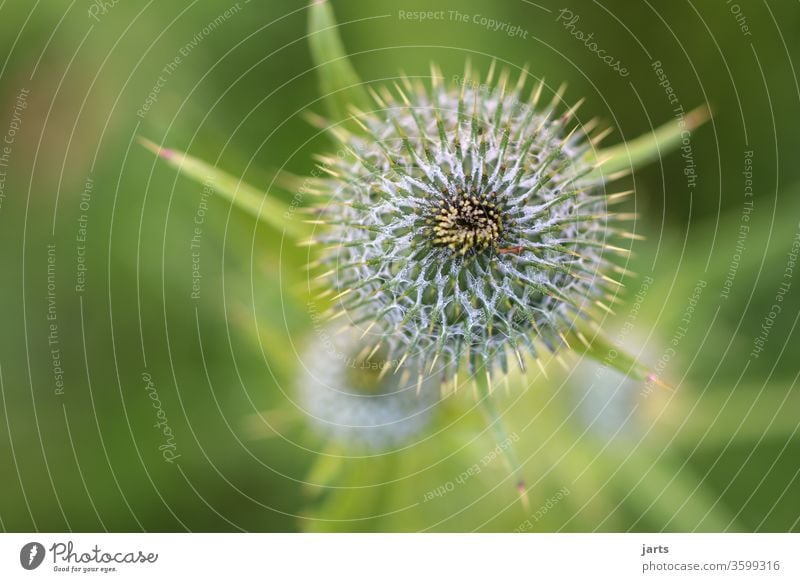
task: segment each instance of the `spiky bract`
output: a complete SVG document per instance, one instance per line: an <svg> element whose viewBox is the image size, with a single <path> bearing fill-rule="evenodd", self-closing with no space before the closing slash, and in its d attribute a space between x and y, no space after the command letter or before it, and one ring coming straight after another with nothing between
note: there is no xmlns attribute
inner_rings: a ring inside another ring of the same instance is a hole
<svg viewBox="0 0 800 582"><path fill-rule="evenodd" d="M325 245L323 279L336 289L336 310L362 328L366 340L386 346L390 359L412 358L424 363L426 373L438 365L451 376L465 358L473 364L479 358L506 368L507 355L514 352L522 366L524 350L536 357L536 339L551 350L558 346L575 315L597 299L606 281L597 274L603 264L607 217L602 178L589 161L589 128L573 123L574 109L560 108L560 91L546 107L537 104L544 87L540 82L524 100L525 72L512 90L507 88L508 75L502 74L496 84L469 82L447 88L434 69L430 90L404 77L401 84L374 94L375 111L353 113L363 132L330 128L342 147L338 155L321 158L328 202L319 214L328 227L317 239Z"/></svg>

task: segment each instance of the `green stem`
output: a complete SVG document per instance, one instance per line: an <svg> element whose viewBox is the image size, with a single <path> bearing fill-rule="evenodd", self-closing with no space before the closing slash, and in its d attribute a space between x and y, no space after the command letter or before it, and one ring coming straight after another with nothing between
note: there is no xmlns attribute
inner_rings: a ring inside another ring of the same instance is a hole
<svg viewBox="0 0 800 582"><path fill-rule="evenodd" d="M528 508L528 500L525 482L523 478L520 464L493 398L491 392L489 373L484 358L479 356L475 367L474 380L476 385L480 406L489 426L493 432L495 441L501 448L512 475L515 479L517 489L524 507Z"/></svg>

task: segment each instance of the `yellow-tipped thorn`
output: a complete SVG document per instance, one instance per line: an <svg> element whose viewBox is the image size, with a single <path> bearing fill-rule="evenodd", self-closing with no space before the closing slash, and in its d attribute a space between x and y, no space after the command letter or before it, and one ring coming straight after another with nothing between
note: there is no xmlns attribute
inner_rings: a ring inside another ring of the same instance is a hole
<svg viewBox="0 0 800 582"><path fill-rule="evenodd" d="M352 288L348 288L335 296L331 300L334 301L338 300L352 292L353 290Z"/></svg>
<svg viewBox="0 0 800 582"><path fill-rule="evenodd" d="M517 482L516 486L520 499L522 505L525 512L529 512L530 508L530 503L529 499L526 485L524 481L521 480Z"/></svg>
<svg viewBox="0 0 800 582"><path fill-rule="evenodd" d="M341 310L332 315L328 321L331 322L343 316L343 315L348 312L345 310Z"/></svg>
<svg viewBox="0 0 800 582"><path fill-rule="evenodd" d="M614 131L613 127L608 127L598 133L589 140L592 147L595 148L607 137Z"/></svg>
<svg viewBox="0 0 800 582"><path fill-rule="evenodd" d="M517 358L520 368L524 373L525 370L525 366L524 361L522 355L517 346L514 346L513 350Z"/></svg>
<svg viewBox="0 0 800 582"><path fill-rule="evenodd" d="M627 190L608 195L606 198L607 203L610 203L626 199L631 195L635 193L635 190Z"/></svg>
<svg viewBox="0 0 800 582"><path fill-rule="evenodd" d="M684 116L684 121L689 131L696 129L702 125L713 116L713 112L711 108L707 103L699 106Z"/></svg>
<svg viewBox="0 0 800 582"><path fill-rule="evenodd" d="M315 277L312 280L316 281L325 279L334 274L336 269L332 269Z"/></svg>
<svg viewBox="0 0 800 582"><path fill-rule="evenodd" d="M411 375L411 373L409 369L405 369L400 376L399 383L401 386L405 386L407 383Z"/></svg>
<svg viewBox="0 0 800 582"><path fill-rule="evenodd" d="M582 98L578 101L563 114L561 118L565 123L569 121L583 104L585 102L585 98ZM577 125L575 129L579 129Z"/></svg>
<svg viewBox="0 0 800 582"><path fill-rule="evenodd" d="M596 305L606 312L611 315L616 315L616 314L611 308L600 301L598 300L594 301L595 306Z"/></svg>
<svg viewBox="0 0 800 582"><path fill-rule="evenodd" d="M607 181L615 181L622 178L626 177L632 174L633 170L632 168L627 168L617 172L609 174L607 177Z"/></svg>
<svg viewBox="0 0 800 582"><path fill-rule="evenodd" d="M529 72L529 65L526 63L521 70L514 92L515 94L519 94L522 90L527 80Z"/></svg>
<svg viewBox="0 0 800 582"><path fill-rule="evenodd" d="M150 140L139 135L136 140L144 147L159 157L167 160L171 160L175 157L176 153L175 151L167 148L163 148Z"/></svg>
<svg viewBox="0 0 800 582"><path fill-rule="evenodd" d="M623 288L626 286L621 282L617 281L611 278L606 275L602 275L601 278L606 281L613 284L614 285Z"/></svg>
<svg viewBox="0 0 800 582"><path fill-rule="evenodd" d="M366 359L366 354L370 347L366 346L365 347L361 349L358 353L355 358L357 362L364 362L367 358ZM349 329L349 326L346 325L342 327L345 331Z"/></svg>
<svg viewBox="0 0 800 582"><path fill-rule="evenodd" d="M342 334L350 330L351 328L349 324L344 324L337 330L332 335L337 336ZM362 355L366 349L367 348L363 348L359 354L358 354L356 359L363 360L363 356Z"/></svg>
<svg viewBox="0 0 800 582"><path fill-rule="evenodd" d="M536 108L537 106L543 90L545 79L541 78L539 82L532 91L530 99L531 104L533 108Z"/></svg>
<svg viewBox="0 0 800 582"><path fill-rule="evenodd" d="M539 358L536 358L536 362L545 379L549 379L549 377L544 367Z"/></svg>
<svg viewBox="0 0 800 582"><path fill-rule="evenodd" d="M566 91L567 87L567 83L565 82L560 85L558 89L554 95L549 106L551 110L557 107L559 103L563 102L563 97Z"/></svg>
<svg viewBox="0 0 800 582"><path fill-rule="evenodd" d="M485 83L486 87L491 85L496 67L496 59L492 59L490 66Z"/></svg>
<svg viewBox="0 0 800 582"><path fill-rule="evenodd" d="M586 122L581 125L581 129L584 134L587 135L596 128L599 123L599 118L595 117Z"/></svg>
<svg viewBox="0 0 800 582"><path fill-rule="evenodd" d="M329 288L327 289L321 293L315 296L314 300L319 300L324 299L329 296L333 293L333 289Z"/></svg>
<svg viewBox="0 0 800 582"><path fill-rule="evenodd" d="M606 244L602 247L606 250L623 255L629 255L633 252L629 249L609 244Z"/></svg>
<svg viewBox="0 0 800 582"><path fill-rule="evenodd" d="M666 383L659 379L658 375L652 373L647 376L647 380L651 381L651 382L660 387L669 391L674 391L674 387Z"/></svg>
<svg viewBox="0 0 800 582"><path fill-rule="evenodd" d="M371 359L380 348L381 346L381 342L378 342L369 354L366 359L371 361ZM383 366L383 369L387 369L389 367L387 366Z"/></svg>
<svg viewBox="0 0 800 582"><path fill-rule="evenodd" d="M396 374L398 370L399 370L406 360L408 356L408 353L405 353L398 363L397 367L395 368L394 373Z"/></svg>
<svg viewBox="0 0 800 582"><path fill-rule="evenodd" d="M376 323L374 319L364 330L361 335L359 339L363 339L369 332Z"/></svg>
<svg viewBox="0 0 800 582"><path fill-rule="evenodd" d="M380 372L378 376L378 380L379 382L383 380L390 368L390 366L388 365L383 365Z"/></svg>
<svg viewBox="0 0 800 582"><path fill-rule="evenodd" d="M439 353L437 352L434 356L429 369L429 374L432 373L437 362L438 361Z"/></svg>

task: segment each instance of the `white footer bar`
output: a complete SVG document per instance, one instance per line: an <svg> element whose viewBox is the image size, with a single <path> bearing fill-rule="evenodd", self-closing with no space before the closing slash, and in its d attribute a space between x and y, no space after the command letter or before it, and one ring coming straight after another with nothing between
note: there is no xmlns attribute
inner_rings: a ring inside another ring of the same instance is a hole
<svg viewBox="0 0 800 582"><path fill-rule="evenodd" d="M446 580L487 582L493 580L615 580L688 580L767 581L800 580L800 534L347 534L327 535L303 534L0 534L0 580L155 580L224 577L229 581L254 579L277 580L372 582Z"/></svg>

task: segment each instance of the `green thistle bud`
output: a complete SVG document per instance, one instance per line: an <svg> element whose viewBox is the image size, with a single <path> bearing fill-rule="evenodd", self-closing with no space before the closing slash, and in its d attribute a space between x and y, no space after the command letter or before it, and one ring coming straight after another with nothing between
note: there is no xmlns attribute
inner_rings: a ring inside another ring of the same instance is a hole
<svg viewBox="0 0 800 582"><path fill-rule="evenodd" d="M320 156L325 177L303 180L325 200L308 222L320 231L308 239L308 225L295 220L294 198L291 206L200 159L141 138L141 144L194 180L204 183L211 177L216 193L288 237L323 245L316 279L324 284L318 299L333 299L333 317L346 316L348 322L337 357L322 343L314 348L299 384L300 401L318 431L331 440L358 447L384 449L400 445L424 429L440 385L429 378L436 367L458 387L457 374L466 359L483 410L498 444L508 440L490 392L490 371L497 366L506 371L511 356L524 368L525 352L536 358L541 347L553 351L564 344L640 381L661 381L636 359L616 349L591 322L609 312L619 283L606 274L615 268L610 255L626 251L608 242L614 237L637 238L614 225L624 216L608 214L607 207L631 193L606 194L605 183L681 146L689 133L709 119L709 110L702 106L646 135L597 151L595 147L609 131L596 132L594 122L581 125L572 121L578 106L562 107L560 89L548 103L540 105L543 83L526 92L526 70L512 88L505 72L494 78L494 66L482 85L467 72L461 85L446 87L440 72L433 67L430 88L404 77L394 89L368 94L348 59L329 2L314 0L309 7L309 41L331 123L315 118L341 145L338 155ZM504 451L524 502L526 489L513 447ZM298 193L296 179L279 174L275 183ZM417 372L416 387L407 385L411 368Z"/></svg>
<svg viewBox="0 0 800 582"><path fill-rule="evenodd" d="M577 106L559 114L560 93L547 105L540 107L541 82L524 98L525 73L512 90L507 90L508 75L502 74L495 85L468 84L447 88L434 68L431 89L407 79L392 92L373 93L375 110L354 114L364 131L357 134L335 126L331 131L347 155L322 157L329 203L321 209L322 220L330 226L318 237L325 247L321 268L329 274L324 282L337 291L336 309L387 349L390 360L411 358L432 371L438 362L446 375L456 374L461 361L499 363L504 370L510 353L523 365L523 351L537 356L536 339L551 350L557 347L577 315L599 305L610 279L600 274L608 265L605 241L609 235L604 180L591 161L592 142L586 127L570 127Z"/></svg>
<svg viewBox="0 0 800 582"><path fill-rule="evenodd" d="M637 238L608 223L622 220L623 215L609 216L606 207L631 193L605 195L605 182L653 161L684 143L687 135L710 118L704 105L642 136L596 151L595 147L610 130L594 133L594 123L570 125L578 105L563 111L560 89L548 105L538 106L544 85L536 85L529 98L523 98L526 70L511 90L505 72L493 83L493 73L480 85L467 73L461 86L445 88L435 68L430 89L404 78L402 87L369 96L346 55L329 2L316 0L309 6L309 42L333 124L327 129L343 145L337 156L321 157L328 179L309 178L302 181L279 173L275 182L294 190L312 184L311 192L324 194L327 203L310 224L331 226L305 243L325 242L321 281L328 283L319 296L334 298L338 315L348 315L393 360L419 362L419 380L440 361L444 374L456 374L463 358L469 361L471 374L499 364L505 371L511 353L524 368L524 351L536 356L540 345L552 351L564 344L601 361L610 344L596 326L584 325L610 311L618 283L604 273L611 269L625 273L609 261L609 255L626 251L608 242L611 237ZM205 184L209 180L218 194L287 236L305 240L309 226L293 219L296 210L224 171L190 155L140 138L140 143L186 175ZM653 375L627 354L614 360L614 368L641 381Z"/></svg>

